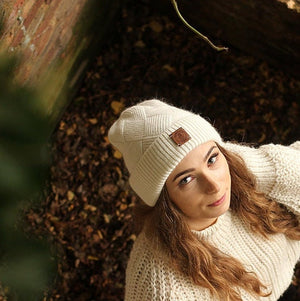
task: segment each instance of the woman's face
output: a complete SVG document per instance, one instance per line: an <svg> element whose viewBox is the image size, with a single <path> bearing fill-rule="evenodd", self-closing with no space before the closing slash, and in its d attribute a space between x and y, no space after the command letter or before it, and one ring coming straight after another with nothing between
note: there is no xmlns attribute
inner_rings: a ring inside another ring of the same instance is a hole
<svg viewBox="0 0 300 301"><path fill-rule="evenodd" d="M184 214L191 229L196 230L201 230L213 224L217 218L228 210L230 203L231 179L227 162L224 156L218 148L215 142L211 141L200 145L189 153L176 167L169 176L166 182L167 191L171 199Z"/></svg>

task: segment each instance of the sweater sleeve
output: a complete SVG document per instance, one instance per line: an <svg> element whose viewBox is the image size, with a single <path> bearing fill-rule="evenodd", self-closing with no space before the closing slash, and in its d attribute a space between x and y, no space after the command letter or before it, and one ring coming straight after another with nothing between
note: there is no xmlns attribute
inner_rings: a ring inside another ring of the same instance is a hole
<svg viewBox="0 0 300 301"><path fill-rule="evenodd" d="M289 146L278 145L270 144L261 146L257 148L226 142L224 145L225 149L226 149L241 156L249 169L256 177L259 190L265 193L268 197L285 205L296 214L300 215L300 141L298 141Z"/></svg>

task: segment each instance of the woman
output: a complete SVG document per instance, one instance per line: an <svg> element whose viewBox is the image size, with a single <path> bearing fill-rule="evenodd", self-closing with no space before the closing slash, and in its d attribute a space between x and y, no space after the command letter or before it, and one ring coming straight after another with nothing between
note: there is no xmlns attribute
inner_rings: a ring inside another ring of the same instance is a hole
<svg viewBox="0 0 300 301"><path fill-rule="evenodd" d="M114 146L120 150L130 174L129 183L144 203L137 211L140 222L140 231L131 252L126 274L125 300L189 300L193 301L210 300L278 300L291 283L294 267L300 255L300 227L298 218L300 214L299 187L300 172L299 141L289 147L271 144L263 146L258 149L222 141L220 136L213 126L200 116L154 99L142 102L125 110L109 130L109 139Z"/></svg>

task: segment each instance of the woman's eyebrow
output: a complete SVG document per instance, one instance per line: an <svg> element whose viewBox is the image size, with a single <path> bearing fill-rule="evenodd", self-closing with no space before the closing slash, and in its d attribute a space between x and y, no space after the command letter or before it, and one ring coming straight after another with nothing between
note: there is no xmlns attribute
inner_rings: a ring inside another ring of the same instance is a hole
<svg viewBox="0 0 300 301"><path fill-rule="evenodd" d="M205 162L208 158L214 149L215 148L217 148L217 146L215 145L211 147L204 158L203 162L204 161Z"/></svg>
<svg viewBox="0 0 300 301"><path fill-rule="evenodd" d="M176 175L173 179L173 182L179 177L186 173L187 173L191 172L195 170L194 168L190 168L190 169L185 170L177 174Z"/></svg>
<svg viewBox="0 0 300 301"><path fill-rule="evenodd" d="M194 168L190 168L190 169L185 170L175 175L174 179L173 177L173 182L179 177L187 173L191 172L195 170ZM205 156L203 160L205 162L208 158L214 149L218 147L214 145L214 146L211 147Z"/></svg>

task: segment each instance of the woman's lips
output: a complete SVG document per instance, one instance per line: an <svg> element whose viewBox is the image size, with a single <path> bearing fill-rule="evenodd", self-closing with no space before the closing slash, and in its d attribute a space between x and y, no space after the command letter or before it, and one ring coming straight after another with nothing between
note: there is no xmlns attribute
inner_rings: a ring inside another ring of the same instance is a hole
<svg viewBox="0 0 300 301"><path fill-rule="evenodd" d="M221 198L215 202L209 205L210 206L218 206L222 204L225 200L225 198L226 194L224 194L222 198Z"/></svg>

